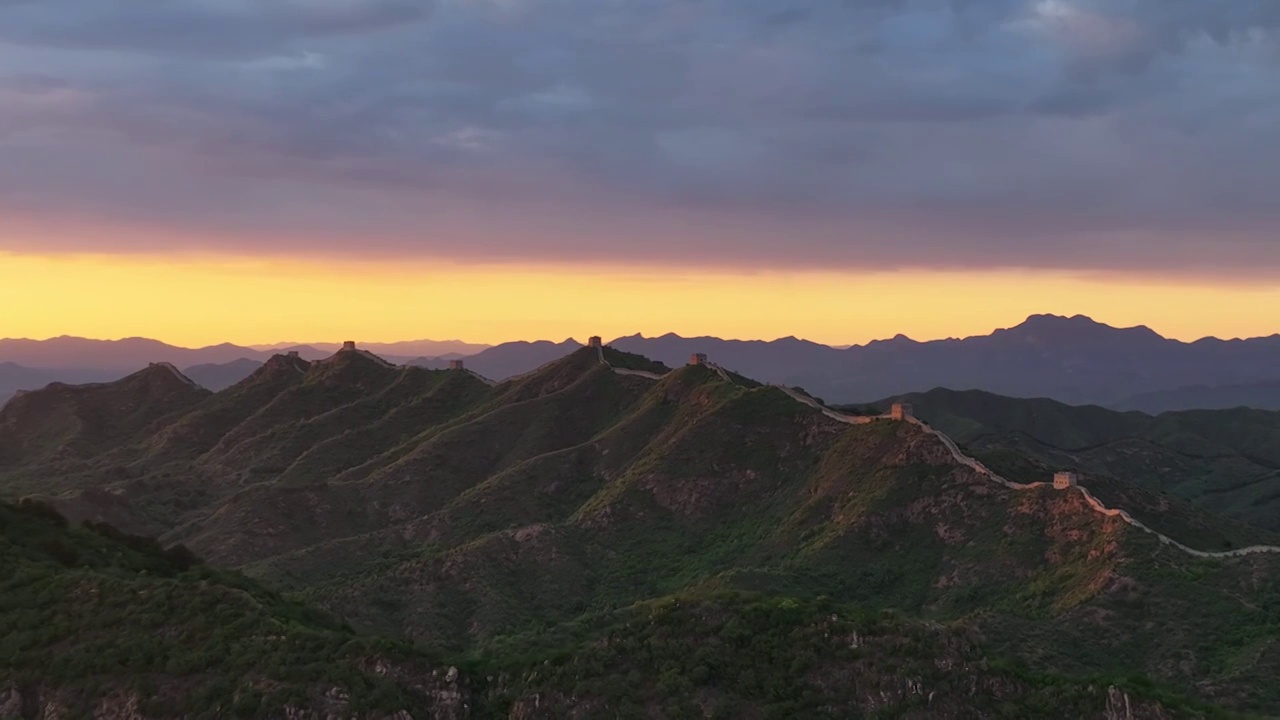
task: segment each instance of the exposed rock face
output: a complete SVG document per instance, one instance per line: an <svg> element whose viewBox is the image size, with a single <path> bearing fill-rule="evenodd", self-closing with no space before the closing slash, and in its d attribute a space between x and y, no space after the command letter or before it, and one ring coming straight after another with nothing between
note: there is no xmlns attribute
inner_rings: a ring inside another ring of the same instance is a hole
<svg viewBox="0 0 1280 720"><path fill-rule="evenodd" d="M362 718L366 716L353 715L345 711L345 707L336 707L323 712L294 706L287 706L283 712L283 720L348 720L348 718ZM374 716L367 716L371 720L414 720L414 716L407 711L402 710L388 715Z"/></svg>
<svg viewBox="0 0 1280 720"><path fill-rule="evenodd" d="M1106 705L1105 716L1107 720L1133 720L1132 708L1128 696L1112 685L1108 690L1107 707Z"/></svg>
<svg viewBox="0 0 1280 720"><path fill-rule="evenodd" d="M139 698L136 693L117 692L103 697L96 705L93 715L94 720L143 720L144 716L138 711Z"/></svg>
<svg viewBox="0 0 1280 720"><path fill-rule="evenodd" d="M1160 703L1144 702L1134 702L1129 695L1112 685L1107 691L1107 701L1103 716L1104 720L1172 720L1175 716L1167 711Z"/></svg>
<svg viewBox="0 0 1280 720"><path fill-rule="evenodd" d="M402 686L412 689L429 700L432 720L464 720L469 717L471 708L469 690L462 684L458 668L453 667L430 669L406 666L385 659L375 658L367 661L364 666L365 670L375 675L392 679ZM402 711L383 720L414 720L409 713Z"/></svg>
<svg viewBox="0 0 1280 720"><path fill-rule="evenodd" d="M23 699L22 695L16 687L11 686L4 690L0 690L0 720L8 720L22 717Z"/></svg>
<svg viewBox="0 0 1280 720"><path fill-rule="evenodd" d="M61 720L79 717L82 711L71 710L77 703L59 693L31 690L21 691L14 685L0 691L0 720ZM415 720L415 716L406 709L387 714L356 714L351 711L348 694L340 688L335 687L315 697L307 706L288 705L271 716L291 720ZM458 672L455 667L426 674L413 688L429 699L431 720L465 720L471 716L467 695L458 683ZM140 709L141 697L134 691L114 690L107 693L91 704L93 720L154 720L156 716L146 715ZM389 674L397 674L384 664Z"/></svg>

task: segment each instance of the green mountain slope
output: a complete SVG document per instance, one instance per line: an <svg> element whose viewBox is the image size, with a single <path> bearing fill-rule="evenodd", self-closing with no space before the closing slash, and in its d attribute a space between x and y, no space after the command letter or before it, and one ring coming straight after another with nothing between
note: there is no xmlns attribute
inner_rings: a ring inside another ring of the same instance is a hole
<svg viewBox="0 0 1280 720"><path fill-rule="evenodd" d="M443 652L461 653L672 594L742 593L890 609L932 622L967 624L989 639L991 652L1025 661L1033 671L1077 677L1137 674L1231 709L1280 714L1280 695L1264 678L1279 671L1280 639L1275 584L1280 556L1197 559L1093 508L1079 491L1010 490L955 459L942 441L914 424L885 420L848 424L773 388L706 366L687 366L654 378L614 370L657 370L643 358L585 348L510 382L492 385L464 371L397 369L355 352L274 377L260 374L104 451L74 476L62 476L46 495L75 518L125 518L278 588L295 591L363 631L403 638ZM1183 542L1209 551L1249 543L1268 535L1114 476L1099 474L1088 482L1105 502L1124 501L1143 521ZM1007 419L998 405L982 422L1023 424L1092 444L1132 433L1144 416L1106 416L1074 424L1070 410L1023 408ZM973 450L1003 473L1044 480L1061 458L994 443ZM0 466L0 487L13 494L29 493L41 462L23 459ZM987 426L970 420L969 443Z"/></svg>
<svg viewBox="0 0 1280 720"><path fill-rule="evenodd" d="M198 717L283 716L288 708L300 715L340 713L344 716L389 717L404 710L421 717L462 717L461 688L444 668L392 643L361 639L325 615L280 597L239 575L206 567L180 548L164 551L153 541L119 534L109 528L75 528L43 506L0 504L0 717Z"/></svg>
<svg viewBox="0 0 1280 720"><path fill-rule="evenodd" d="M914 622L894 614L861 612L821 600L768 599L732 594L709 596L673 596L582 619L578 622L493 643L483 651L510 664L504 682L491 689L486 708L493 717L548 718L938 718L1188 718L1218 714L1160 694L1141 682L1092 679L1068 682L1059 677L1028 673L984 655L980 638L964 628Z"/></svg>
<svg viewBox="0 0 1280 720"><path fill-rule="evenodd" d="M157 364L113 383L77 386L55 383L42 390L19 395L0 408L0 467L38 466L58 469L58 477L74 476L103 455L150 432L162 420L190 410L212 394L196 386L168 365Z"/></svg>
<svg viewBox="0 0 1280 720"><path fill-rule="evenodd" d="M1074 469L1092 475L1091 483L1101 485L1121 484L1151 489L1269 531L1280 531L1280 412L1246 409L1170 412L1154 417L1135 412L1120 413L1093 406L1075 407L1048 400L1019 400L977 391L958 392L941 389L900 398L915 405L917 414L978 454L1017 450L1006 459L1015 464L1029 458L1037 468Z"/></svg>
<svg viewBox="0 0 1280 720"><path fill-rule="evenodd" d="M45 505L0 505L0 717L355 717L359 718L760 717L848 717L877 712L881 717L983 717L995 712L1021 717L1112 717L1126 707L1138 718L1195 718L1221 714L1159 692L1139 681L1097 678L1078 681L1029 673L990 657L970 630L918 624L898 616L869 614L823 601L767 600L731 595L663 599L490 644L457 669L430 662L411 650L388 642L358 638L324 615L281 597L238 575L206 567L180 547L165 551L153 541L118 533L107 526L74 528Z"/></svg>

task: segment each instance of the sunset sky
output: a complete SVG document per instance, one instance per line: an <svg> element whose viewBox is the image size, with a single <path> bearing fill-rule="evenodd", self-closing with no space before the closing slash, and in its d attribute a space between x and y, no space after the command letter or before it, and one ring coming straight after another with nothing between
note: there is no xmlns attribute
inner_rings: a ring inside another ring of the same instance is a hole
<svg viewBox="0 0 1280 720"><path fill-rule="evenodd" d="M919 339L986 333L1035 313L1085 314L1114 325L1144 324L1175 338L1258 336L1280 331L1280 3L1270 0L625 0L170 0L162 4L95 0L0 0L0 337L145 335L181 344L454 338L477 342L671 332L768 339L790 335L841 345L904 333Z"/></svg>

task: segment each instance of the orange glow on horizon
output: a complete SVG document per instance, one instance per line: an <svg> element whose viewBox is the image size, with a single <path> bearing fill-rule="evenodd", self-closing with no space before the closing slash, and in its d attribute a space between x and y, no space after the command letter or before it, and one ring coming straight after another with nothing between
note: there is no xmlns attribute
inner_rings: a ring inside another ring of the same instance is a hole
<svg viewBox="0 0 1280 720"><path fill-rule="evenodd" d="M227 257L174 257L0 254L0 337L44 338L59 335L110 338L144 336L186 346L356 339L367 342L426 339L497 343L511 340L666 333L767 340L790 335L831 344L861 343L902 333L919 340L982 334L1014 325L1032 313L1084 314L1117 327L1144 324L1169 337L1191 340L1205 336L1250 337L1280 332L1280 288L1265 285L1102 278L1050 271L738 272L723 270L668 271L611 266L541 265L466 265L448 262L341 262Z"/></svg>

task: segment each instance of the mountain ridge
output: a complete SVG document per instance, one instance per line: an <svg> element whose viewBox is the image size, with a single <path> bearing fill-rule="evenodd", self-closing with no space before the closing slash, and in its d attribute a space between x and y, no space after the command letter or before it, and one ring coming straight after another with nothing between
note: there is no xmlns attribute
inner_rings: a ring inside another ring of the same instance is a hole
<svg viewBox="0 0 1280 720"><path fill-rule="evenodd" d="M489 386L466 371L389 367L354 351L317 364L282 355L244 382L94 456L29 455L0 464L0 489L44 495L75 518L118 517L303 596L360 628L458 652L529 629L670 594L718 589L840 601L899 610L940 622L970 617L1006 651L1050 672L1105 673L1137 668L1204 698L1236 707L1280 709L1259 678L1280 668L1280 641L1266 623L1275 590L1256 584L1280 568L1276 556L1195 558L1098 509L1083 492L1006 487L956 455L920 425L866 417L837 419L793 390L756 383L709 363L684 364L665 372L645 358L607 347L580 348L514 380ZM1208 537L1217 531L1194 506L1179 523ZM1160 638L1138 631L1139 616L1184 629ZM1215 657L1235 668L1245 654L1258 659L1244 671L1223 673ZM1173 659L1188 647L1205 660L1181 665ZM1253 609L1221 609L1245 597Z"/></svg>
<svg viewBox="0 0 1280 720"><path fill-rule="evenodd" d="M650 339L639 333L617 338L610 345L676 366L695 352L708 353L724 366L765 381L803 387L835 403L864 402L934 386L985 390L1015 397L1045 396L1071 403L1125 407L1132 397L1173 392L1192 385L1223 386L1222 392L1250 402L1249 388L1264 388L1280 380L1280 335L1243 339L1204 338L1191 342L1163 338L1146 326L1118 328L1078 315L1067 317L1041 313L1015 326L961 339L915 341L902 335L840 349L790 336L771 340L726 340L709 336L683 337L671 332ZM582 346L576 339L505 343L465 356L388 356L391 362L443 369L459 358L481 375L497 380L525 373ZM211 349L221 359L190 370L218 390L241 377L250 369L241 359L267 359L261 352L224 345ZM30 368L24 371L0 368L0 397L19 389L28 390L50 372L19 361L33 357L14 353L0 340L0 359ZM169 361L183 368L198 350L165 349L141 340L150 354L148 361ZM308 360L323 359L327 352L305 347L297 350ZM1268 396L1262 394L1257 402L1269 407ZM71 361L62 360L67 372L72 372Z"/></svg>

